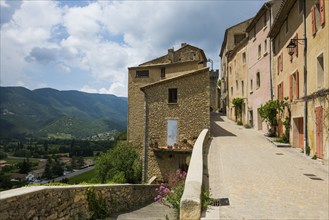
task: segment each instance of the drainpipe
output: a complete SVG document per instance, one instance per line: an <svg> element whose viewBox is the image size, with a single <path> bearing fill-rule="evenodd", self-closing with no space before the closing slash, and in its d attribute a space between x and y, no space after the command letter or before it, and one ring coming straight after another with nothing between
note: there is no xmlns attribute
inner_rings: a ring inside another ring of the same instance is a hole
<svg viewBox="0 0 329 220"><path fill-rule="evenodd" d="M147 98L147 94L141 87L141 90L144 94L144 138L143 155L143 171L142 182L144 182L144 184L147 180L147 174L148 156L147 140L148 126L148 115Z"/></svg>
<svg viewBox="0 0 329 220"><path fill-rule="evenodd" d="M269 58L270 74L270 97L272 101L273 99L273 87L272 70L272 44L270 38L268 38L269 40ZM266 4L265 5L266 7L269 12L270 28L272 25L272 19L271 15L272 17L271 7Z"/></svg>
<svg viewBox="0 0 329 220"><path fill-rule="evenodd" d="M305 100L304 107L304 154L306 154L306 150L308 146L308 113L307 98L306 100L307 94L307 47L306 22L306 0L303 0L303 16L304 32L303 36L304 40L304 96Z"/></svg>

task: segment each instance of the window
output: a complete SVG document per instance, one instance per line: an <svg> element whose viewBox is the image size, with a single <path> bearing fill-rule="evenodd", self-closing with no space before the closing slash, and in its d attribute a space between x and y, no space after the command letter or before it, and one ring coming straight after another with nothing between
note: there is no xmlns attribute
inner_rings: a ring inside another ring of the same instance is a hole
<svg viewBox="0 0 329 220"><path fill-rule="evenodd" d="M232 74L232 67L230 65L229 70L230 74Z"/></svg>
<svg viewBox="0 0 329 220"><path fill-rule="evenodd" d="M256 39L256 27L253 28L254 40Z"/></svg>
<svg viewBox="0 0 329 220"><path fill-rule="evenodd" d="M261 44L259 44L258 49L258 59L261 58Z"/></svg>
<svg viewBox="0 0 329 220"><path fill-rule="evenodd" d="M299 0L299 5L298 3L299 9L298 7L299 10L300 15L301 14L303 10L303 1L305 0Z"/></svg>
<svg viewBox="0 0 329 220"><path fill-rule="evenodd" d="M165 78L166 73L165 72L165 67L162 67L161 70L161 78Z"/></svg>
<svg viewBox="0 0 329 220"><path fill-rule="evenodd" d="M236 80L236 90L238 90L238 80Z"/></svg>
<svg viewBox="0 0 329 220"><path fill-rule="evenodd" d="M263 19L264 17L264 28L267 24L267 12L265 11L264 15Z"/></svg>
<svg viewBox="0 0 329 220"><path fill-rule="evenodd" d="M147 70L137 70L136 73L136 77L140 78L145 77L149 77L149 71Z"/></svg>
<svg viewBox="0 0 329 220"><path fill-rule="evenodd" d="M242 41L245 37L245 34L235 34L234 37L234 44L236 45Z"/></svg>
<svg viewBox="0 0 329 220"><path fill-rule="evenodd" d="M288 20L287 18L285 21L285 33L288 33L289 29Z"/></svg>
<svg viewBox="0 0 329 220"><path fill-rule="evenodd" d="M324 85L324 59L323 54L322 54L317 57L317 88L322 88Z"/></svg>
<svg viewBox="0 0 329 220"><path fill-rule="evenodd" d="M264 53L268 52L267 51L267 39L265 39L264 44Z"/></svg>
<svg viewBox="0 0 329 220"><path fill-rule="evenodd" d="M244 96L244 81L241 81L241 84L242 96Z"/></svg>
<svg viewBox="0 0 329 220"><path fill-rule="evenodd" d="M290 100L297 99L299 98L299 72L297 71L291 75L290 76L290 81L289 79L290 87L290 91L289 96Z"/></svg>
<svg viewBox="0 0 329 220"><path fill-rule="evenodd" d="M244 65L246 62L246 52L243 52L242 55L242 61Z"/></svg>
<svg viewBox="0 0 329 220"><path fill-rule="evenodd" d="M231 87L231 95L233 95L233 87Z"/></svg>
<svg viewBox="0 0 329 220"><path fill-rule="evenodd" d="M250 83L250 90L252 93L253 89L253 80L251 78Z"/></svg>
<svg viewBox="0 0 329 220"><path fill-rule="evenodd" d="M256 82L257 90L260 86L260 72L257 72L256 75Z"/></svg>
<svg viewBox="0 0 329 220"><path fill-rule="evenodd" d="M283 82L281 82L278 86L278 91L277 89L278 95L278 100L283 101L283 95L284 97L283 90Z"/></svg>
<svg viewBox="0 0 329 220"><path fill-rule="evenodd" d="M177 88L171 88L169 89L168 90L168 103L177 103Z"/></svg>

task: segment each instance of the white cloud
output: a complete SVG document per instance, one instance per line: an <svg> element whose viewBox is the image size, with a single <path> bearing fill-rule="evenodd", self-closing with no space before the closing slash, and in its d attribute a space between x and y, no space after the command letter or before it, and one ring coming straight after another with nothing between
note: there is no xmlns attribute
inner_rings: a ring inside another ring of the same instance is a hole
<svg viewBox="0 0 329 220"><path fill-rule="evenodd" d="M0 7L7 8L11 7L10 6L6 1L7 0L0 0Z"/></svg>
<svg viewBox="0 0 329 220"><path fill-rule="evenodd" d="M255 2L205 1L188 2L188 1L94 1L82 6L61 6L57 1L23 1L20 8L16 10L10 21L1 26L1 74L1 83L14 85L20 79L27 87L44 84L53 85L54 72L64 72L72 74L81 72L90 74L92 81L81 81L83 77L68 82L62 79L62 83L58 82L58 87L70 83L72 89L95 93L110 93L120 96L127 96L127 68L165 54L168 48L178 45L183 42L189 43L204 49L208 57L214 60L215 68L218 63L218 52L225 28L246 19L249 15L242 17L238 10L226 10L228 4L241 4L245 9L254 7ZM34 72L42 73L43 77L36 78ZM55 64L55 68L50 69L50 63ZM8 3L1 0L1 7ZM49 70L45 72L48 64ZM232 24L227 24L230 20Z"/></svg>
<svg viewBox="0 0 329 220"><path fill-rule="evenodd" d="M71 70L70 67L69 67L62 63L61 63L57 65L58 69L62 72L68 73L72 71Z"/></svg>

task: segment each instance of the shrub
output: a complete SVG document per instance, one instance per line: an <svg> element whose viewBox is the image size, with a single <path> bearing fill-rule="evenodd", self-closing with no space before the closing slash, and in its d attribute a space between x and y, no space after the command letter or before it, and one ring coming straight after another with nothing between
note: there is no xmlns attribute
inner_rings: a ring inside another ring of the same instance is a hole
<svg viewBox="0 0 329 220"><path fill-rule="evenodd" d="M175 174L168 175L166 179L166 182L161 184L159 188L156 189L157 193L157 196L153 199L156 201L172 208L174 208L177 219L179 217L180 201L184 191L185 182L186 176L186 172L181 170L177 170Z"/></svg>
<svg viewBox="0 0 329 220"><path fill-rule="evenodd" d="M253 127L249 124L245 124L244 127L247 129L249 129Z"/></svg>
<svg viewBox="0 0 329 220"><path fill-rule="evenodd" d="M121 183L138 183L141 181L142 167L140 158L139 160L139 155L136 149L133 145L129 144L126 142L119 142L114 148L109 150L105 153L103 153L97 158L95 167L97 176L99 182L104 183L110 181Z"/></svg>

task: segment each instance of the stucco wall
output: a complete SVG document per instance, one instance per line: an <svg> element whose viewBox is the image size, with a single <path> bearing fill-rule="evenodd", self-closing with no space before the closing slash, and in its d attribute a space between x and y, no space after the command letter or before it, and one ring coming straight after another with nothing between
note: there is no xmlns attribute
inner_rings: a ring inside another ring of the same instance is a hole
<svg viewBox="0 0 329 220"><path fill-rule="evenodd" d="M269 100L271 99L271 92L270 69L270 40L267 36L270 29L270 14L268 10L267 12L260 17L253 29L249 32L248 53L248 94L248 106L249 110L252 110L252 123L254 128L263 132L267 132L267 128L266 123L262 121L258 113L258 108ZM260 77L260 85L261 86L257 87L257 79L256 75L259 71ZM259 44L261 47L261 56L258 55L258 50ZM253 84L251 90L251 79ZM266 15L266 25L264 21ZM256 34L254 37L254 28Z"/></svg>
<svg viewBox="0 0 329 220"><path fill-rule="evenodd" d="M128 185L106 185L84 186L69 186L65 187L47 186L41 186L21 188L0 192L0 219L4 220L15 219L88 219L91 215L88 206L86 191L89 187L93 187L97 195L101 195L105 199L111 214L130 210L131 209L152 201L155 195L155 189L159 185Z"/></svg>
<svg viewBox="0 0 329 220"><path fill-rule="evenodd" d="M294 55L291 61L286 48L286 47L292 38L296 37L297 34L299 39L303 39L304 30L302 13L299 12L298 1L296 3L292 8L288 17L288 29L287 33L284 24L279 33L274 39L275 52L273 57L274 97L277 98L278 96L277 86L282 82L284 83L284 97L289 97L290 90L289 79L290 75L298 71L299 73L299 99L293 99L291 103L291 114L293 119L304 117L304 101L302 98L305 96L304 91L304 41L298 41L298 57ZM329 54L329 45L328 38L329 30L328 26L329 18L329 2L324 0L326 21L325 26L318 26L317 32L314 36L312 33L312 22L311 7L318 1L311 0L306 2L306 19L307 55L307 96L308 96L319 90L329 88L328 60ZM323 143L324 159L329 160L329 114L329 96L324 97L314 97L308 101L308 119L307 123L308 127L308 143L311 150L311 157L316 153L316 125L315 108L321 105L324 109L323 116ZM321 54L323 54L324 60L324 80L323 85L321 88L317 86L317 57ZM292 119L291 124L290 138L292 146L297 146L299 142L297 137L298 133L296 125ZM279 73L277 65L278 56L283 54L283 71Z"/></svg>

